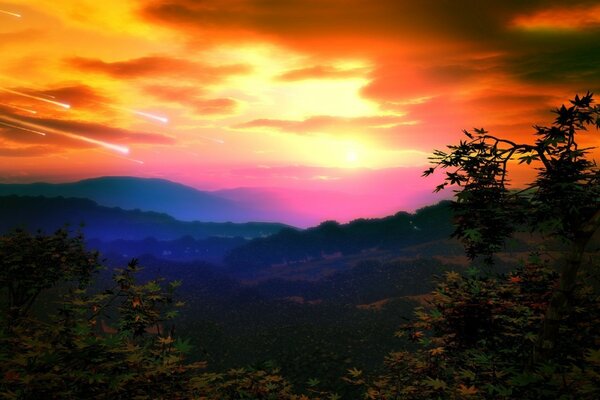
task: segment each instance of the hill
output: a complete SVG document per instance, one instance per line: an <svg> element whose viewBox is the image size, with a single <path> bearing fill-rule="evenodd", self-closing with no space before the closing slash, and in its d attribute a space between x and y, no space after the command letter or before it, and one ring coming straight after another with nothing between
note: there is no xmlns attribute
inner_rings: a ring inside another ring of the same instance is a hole
<svg viewBox="0 0 600 400"><path fill-rule="evenodd" d="M271 221L289 221L300 220L300 216L296 216L289 210L278 209L276 200L271 195L258 193L249 198L221 195L217 192L201 191L188 186L166 180L131 177L101 177L69 183L52 184L48 183L16 184L0 184L0 196L15 195L30 196L87 198L103 206L165 213L183 221L228 222ZM260 201L255 200L258 195Z"/></svg>
<svg viewBox="0 0 600 400"><path fill-rule="evenodd" d="M18 196L0 197L0 232L5 232L16 227L21 227L33 230L53 231L68 224L74 229L83 224L82 230L87 239L99 239L106 241L121 239L128 240L141 240L151 236L158 240L175 240L187 235L197 239L205 239L209 237L232 237L255 238L274 234L284 228L294 229L286 225L277 223L236 223L194 222L180 221L166 214L136 210L126 210L116 207L112 208L98 205L93 200L57 197L53 198Z"/></svg>
<svg viewBox="0 0 600 400"><path fill-rule="evenodd" d="M423 208L412 214L400 212L392 216L378 219L358 219L345 224L340 224L334 221L326 221L315 227L304 230L298 230L287 228L272 236L255 239L232 250L225 259L233 272L252 271L269 267L299 264L320 260L333 259L345 256L391 249L400 249L407 246L428 242L448 237L453 230L452 215L449 202L442 202L436 205Z"/></svg>

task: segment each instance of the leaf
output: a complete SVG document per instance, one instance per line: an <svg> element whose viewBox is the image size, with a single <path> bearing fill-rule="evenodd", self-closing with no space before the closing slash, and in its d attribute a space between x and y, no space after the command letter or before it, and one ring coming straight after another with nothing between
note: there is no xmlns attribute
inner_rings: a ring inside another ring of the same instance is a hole
<svg viewBox="0 0 600 400"><path fill-rule="evenodd" d="M600 365L600 349L594 350L595 349L590 349L587 353L585 357L585 360L591 363L598 365Z"/></svg>
<svg viewBox="0 0 600 400"><path fill-rule="evenodd" d="M461 395L464 396L472 396L478 393L478 389L474 386L467 386L461 383L459 386L458 390Z"/></svg>
<svg viewBox="0 0 600 400"><path fill-rule="evenodd" d="M174 339L169 335L170 336L160 337L159 336L158 341L160 344L167 345L173 343L174 343Z"/></svg>
<svg viewBox="0 0 600 400"><path fill-rule="evenodd" d="M439 379L436 379L428 378L423 382L427 385L431 387L436 390L442 390L447 388L448 386L446 382Z"/></svg>
<svg viewBox="0 0 600 400"><path fill-rule="evenodd" d="M465 230L462 236L468 240L476 242L481 240L482 236L478 229L472 228L468 229L465 229Z"/></svg>
<svg viewBox="0 0 600 400"><path fill-rule="evenodd" d="M429 350L429 352L431 355L432 356L437 356L443 354L445 351L444 347L436 347L436 348Z"/></svg>
<svg viewBox="0 0 600 400"><path fill-rule="evenodd" d="M174 348L179 352L185 354L189 353L194 347L194 346L190 344L190 340L188 339L183 339L179 338L175 341L174 346Z"/></svg>
<svg viewBox="0 0 600 400"><path fill-rule="evenodd" d="M316 378L310 378L309 380L308 378L307 385L310 387L315 387L319 385L320 384L320 380Z"/></svg>
<svg viewBox="0 0 600 400"><path fill-rule="evenodd" d="M459 273L455 271L447 271L445 277L446 281L451 282L456 282L460 280L461 278L461 277Z"/></svg>

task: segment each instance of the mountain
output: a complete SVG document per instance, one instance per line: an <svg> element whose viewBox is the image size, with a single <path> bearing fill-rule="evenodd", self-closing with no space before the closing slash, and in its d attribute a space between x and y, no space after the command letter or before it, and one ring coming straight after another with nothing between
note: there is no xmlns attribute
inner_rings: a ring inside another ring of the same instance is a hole
<svg viewBox="0 0 600 400"><path fill-rule="evenodd" d="M30 196L87 198L103 206L165 213L184 221L227 222L272 221L293 221L301 219L287 210L278 210L275 199L271 196L263 201L253 201L251 205L243 201L195 189L191 187L161 179L156 179L129 177L101 177L69 183L52 184L48 183L16 184L0 184L0 196L15 195Z"/></svg>
<svg viewBox="0 0 600 400"><path fill-rule="evenodd" d="M255 239L230 251L225 260L233 272L248 272L271 267L282 267L292 264L302 264L316 260L331 259L349 255L373 252L384 249L398 249L416 244L429 242L448 237L454 229L452 223L452 211L449 202L445 201L436 205L423 208L412 214L401 212L384 218L372 219L358 219L343 225L334 221L326 221L315 227L304 230L286 228L271 236Z"/></svg>
<svg viewBox="0 0 600 400"><path fill-rule="evenodd" d="M234 223L198 222L180 221L166 214L136 210L125 210L116 207L112 208L101 206L89 199L54 197L50 198L18 196L0 197L0 233L16 227L23 227L34 230L52 231L69 224L71 228L77 228L83 223L83 232L88 239L99 239L106 241L121 239L128 240L139 240L152 237L158 240L175 240L187 235L197 239L204 239L210 237L237 237L254 238L274 234L285 228L294 229L286 225L277 223Z"/></svg>
<svg viewBox="0 0 600 400"><path fill-rule="evenodd" d="M412 211L424 204L441 200L440 195L432 195L432 184L414 180L421 174L416 169L371 170L365 169L348 171L341 169L278 169L258 170L247 171L249 177L267 171L277 183L248 181L249 187L240 187L209 191L198 190L192 187L162 179L127 177L102 177L67 183L0 184L0 196L9 195L88 198L103 206L165 213L184 221L227 222L248 222L252 221L279 222L303 228L313 226L327 219L348 222L357 218L376 218L393 214L399 210ZM407 181L411 181L411 191L403 190ZM294 179L280 180L280 176L288 176ZM235 173L245 174L246 170Z"/></svg>
<svg viewBox="0 0 600 400"><path fill-rule="evenodd" d="M296 226L305 227L314 226L327 219L333 219L339 221L349 221L361 217L372 217L390 214L398 210L398 203L391 207L386 207L384 212L379 206L376 210L372 210L372 205L382 201L375 193L364 193L358 194L324 189L320 190L308 189L260 187L256 188L242 188L218 190L212 193L220 197L247 205L256 209L262 208L268 208L277 221L289 223Z"/></svg>

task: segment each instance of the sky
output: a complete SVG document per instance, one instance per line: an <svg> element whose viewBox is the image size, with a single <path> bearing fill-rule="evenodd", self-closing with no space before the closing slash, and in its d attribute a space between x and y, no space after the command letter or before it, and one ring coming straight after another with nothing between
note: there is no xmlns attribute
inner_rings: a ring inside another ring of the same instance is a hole
<svg viewBox="0 0 600 400"><path fill-rule="evenodd" d="M205 190L236 188L267 188L298 209L309 207L322 217L345 219L414 209L440 199L431 193L440 178L420 178L433 149L458 142L463 128L483 127L500 136L531 143L532 125L548 125L554 118L550 111L578 93L600 89L600 1L511 0L497 1L469 0L72 0L0 2L0 182L22 183L38 181L64 182L93 177L121 175L168 179ZM582 140L585 145L600 145L598 133L591 132ZM512 176L516 186L532 173L517 169ZM334 212L342 201L344 212Z"/></svg>

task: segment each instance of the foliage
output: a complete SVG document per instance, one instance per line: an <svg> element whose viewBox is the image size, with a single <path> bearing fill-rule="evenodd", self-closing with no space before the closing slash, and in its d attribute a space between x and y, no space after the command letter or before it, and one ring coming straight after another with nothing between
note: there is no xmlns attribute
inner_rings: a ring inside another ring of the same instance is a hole
<svg viewBox="0 0 600 400"><path fill-rule="evenodd" d="M203 399L207 400L246 399L308 400L309 396L293 394L291 385L274 368L248 369L234 369L222 374L203 372L206 362L188 362L185 357L193 347L188 340L175 337L172 323L183 303L173 301L174 290L181 284L177 280L169 283L157 278L142 284L136 283L135 276L140 270L134 258L126 268L114 269L112 288L95 293L89 286L92 270L97 268L97 254L85 251L81 236L72 237L62 230L46 237L40 233L34 236L20 230L1 237L5 282L18 288L31 287L36 297L18 307L15 302L0 315L0 399ZM49 301L43 290L62 285L64 293L55 301L53 313L35 317L35 299ZM334 400L338 398L314 387L309 391L313 399ZM42 255L49 255L50 263L44 264ZM75 279L78 285L64 285ZM22 252L25 243L28 247Z"/></svg>
<svg viewBox="0 0 600 400"><path fill-rule="evenodd" d="M589 92L582 97L576 96L568 107L564 105L554 111L557 116L551 127L535 126L535 144L520 144L510 140L493 136L483 129L463 132L469 140L448 147L450 152L436 151L433 158L434 166L424 172L427 176L438 168L447 169L445 181L436 188L440 190L449 185L457 185L456 200L453 204L456 214L457 226L454 235L463 241L469 256L485 255L489 261L516 229L523 228L560 238L568 247L560 262L560 278L548 305L534 355L534 361L542 362L553 356L559 339L561 322L572 310L572 302L578 276L582 269L584 254L593 236L600 229L600 170L590 156L590 148L579 148L580 135L591 125L600 128L600 107L594 103L593 95ZM509 190L508 181L509 164L515 161L527 164L538 163L536 178L527 188L519 191Z"/></svg>
<svg viewBox="0 0 600 400"><path fill-rule="evenodd" d="M456 199L453 203L456 221L455 236L463 242L470 257L485 255L488 263L515 231L524 229L561 239L565 248L558 261L558 269L536 255L512 274L496 276L481 274L473 268L465 275L449 271L433 293L429 307L417 309L415 321L404 326L399 335L409 338L417 345L416 350L391 353L386 360L387 373L370 380L357 370L349 370L348 382L366 387L366 398L375 399L595 399L600 397L600 354L598 349L600 326L600 302L597 265L585 253L600 225L600 172L586 149L578 146L579 134L592 124L600 129L600 107L593 104L593 96L589 93L582 97L576 96L569 107L564 106L554 111L558 116L551 127L537 127L535 144L520 144L508 139L493 136L483 129L464 132L468 139L449 147L450 152L436 151L433 158L434 166L424 172L429 176L438 168L447 169L445 181L437 187L438 192L449 185L456 185ZM522 191L510 190L508 182L509 165L515 161L527 164L538 163L536 179Z"/></svg>
<svg viewBox="0 0 600 400"><path fill-rule="evenodd" d="M542 364L530 365L540 327L559 276L545 263L532 259L509 275L485 276L473 271L465 276L452 272L447 272L434 292L428 307L419 308L416 312L416 320L404 326L398 335L407 337L417 345L417 350L391 353L386 359L387 373L369 381L356 371L349 371L348 382L366 387L366 397L370 399L566 399L594 399L600 396L600 360L597 342L600 329L600 297L589 283L595 281L588 276L576 292L576 311L561 323L561 340L554 358Z"/></svg>
<svg viewBox="0 0 600 400"><path fill-rule="evenodd" d="M259 369L251 368L243 368L231 369L224 373L206 373L191 379L191 387L201 395L197 398L209 400L240 400L244 399L267 400L340 400L338 395L317 390L318 380L309 382L308 386L312 386L308 395L295 394L291 384L281 376L279 370L266 365Z"/></svg>
<svg viewBox="0 0 600 400"><path fill-rule="evenodd" d="M58 283L73 282L83 288L88 282L91 275L99 266L97 253L85 251L83 237L79 235L70 238L66 229L61 229L50 235L44 235L39 232L34 236L23 230L16 230L7 235L0 237L0 290L5 291L8 323L26 315L36 299L43 290L55 287Z"/></svg>
<svg viewBox="0 0 600 400"><path fill-rule="evenodd" d="M334 221L326 221L317 226L300 231L289 228L267 237L254 239L243 245L231 250L224 260L229 265L232 272L239 274L245 272L258 270L275 264L290 265L357 254L375 249L396 249L446 237L452 232L451 211L446 201L436 205L419 209L413 214L402 212L381 219L357 219L345 224L340 224Z"/></svg>
<svg viewBox="0 0 600 400"><path fill-rule="evenodd" d="M55 399L84 398L187 398L187 374L205 365L203 363L187 364L183 363L185 351L189 350L189 342L173 339L172 330L164 329L164 324L176 315L172 312L165 312L165 306L172 303L172 291L177 284L170 284L165 288L158 280L137 286L133 277L138 268L134 259L125 269L116 270L114 275L115 287L100 293L89 293L85 287L73 288L62 298L55 314L41 320L23 314L16 324L5 326L0 337L0 355L2 359L0 388L3 398L27 399L40 398ZM105 322L115 314L119 317L117 325L113 329ZM69 237L63 237L63 241L69 241Z"/></svg>
<svg viewBox="0 0 600 400"><path fill-rule="evenodd" d="M520 226L572 241L598 228L598 218L600 195L600 171L593 160L589 159L590 148L580 148L578 144L581 135L590 124L600 129L600 107L595 104L591 92L582 97L576 96L569 107L564 105L553 112L558 115L551 127L535 126L535 144L521 144L491 135L484 129L463 132L468 139L456 145L448 146L449 152L436 150L432 159L434 166L425 171L424 176L432 174L437 168L447 169L445 181L435 189L440 190L449 185L457 185L454 207L457 225L454 235L465 243L468 255L472 257L482 254L488 256L500 250L505 240ZM509 165L514 162L538 165L536 179L522 191L509 190ZM591 222L594 226L586 227Z"/></svg>

